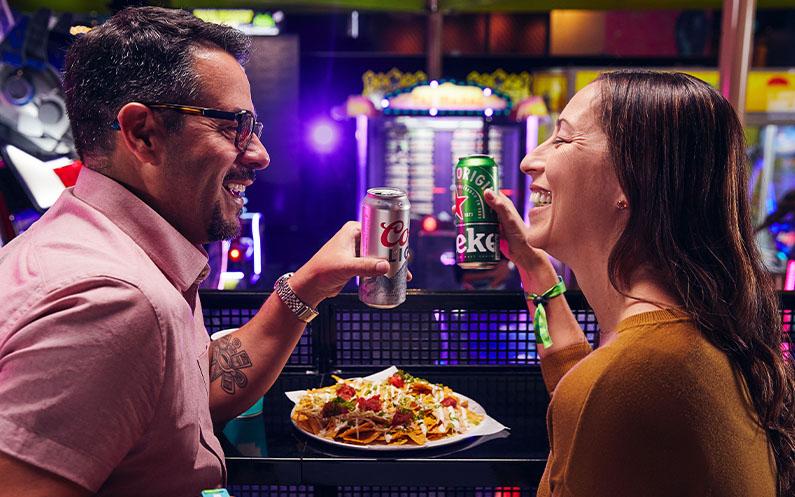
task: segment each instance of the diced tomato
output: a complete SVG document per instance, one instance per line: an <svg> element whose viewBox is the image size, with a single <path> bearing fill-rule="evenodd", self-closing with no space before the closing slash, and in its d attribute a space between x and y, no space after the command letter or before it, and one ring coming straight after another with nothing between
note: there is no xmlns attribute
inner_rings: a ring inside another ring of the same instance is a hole
<svg viewBox="0 0 795 497"><path fill-rule="evenodd" d="M337 388L336 392L338 396L345 400L349 400L356 395L356 390L348 384L342 384Z"/></svg>
<svg viewBox="0 0 795 497"><path fill-rule="evenodd" d="M369 410L376 412L380 411L382 407L382 402L379 395L375 395L367 399L361 397L357 399L357 403L360 410L365 411Z"/></svg>
<svg viewBox="0 0 795 497"><path fill-rule="evenodd" d="M457 405L457 401L455 398L451 397L446 397L441 401L441 405L447 407L454 407Z"/></svg>
<svg viewBox="0 0 795 497"><path fill-rule="evenodd" d="M429 384L415 382L411 386L411 391L417 394L428 394L432 393L432 389Z"/></svg>
<svg viewBox="0 0 795 497"><path fill-rule="evenodd" d="M402 388L406 385L402 377L397 374L394 374L388 378L388 382L392 385L398 388Z"/></svg>
<svg viewBox="0 0 795 497"><path fill-rule="evenodd" d="M407 425L411 422L412 416L410 412L403 412L399 411L394 414L391 424L391 426L399 426L403 425L403 426Z"/></svg>

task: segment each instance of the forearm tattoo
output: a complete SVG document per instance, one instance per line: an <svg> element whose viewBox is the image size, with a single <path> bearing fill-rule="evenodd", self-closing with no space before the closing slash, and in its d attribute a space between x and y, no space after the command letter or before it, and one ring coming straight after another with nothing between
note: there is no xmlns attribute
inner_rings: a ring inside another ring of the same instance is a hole
<svg viewBox="0 0 795 497"><path fill-rule="evenodd" d="M221 377L221 388L227 393L231 395L235 394L236 387L243 388L247 386L248 381L246 376L241 370L252 367L252 363L250 358L246 351L241 349L241 341L236 337L225 336L212 342L211 345L212 352L210 370L210 381L213 382Z"/></svg>

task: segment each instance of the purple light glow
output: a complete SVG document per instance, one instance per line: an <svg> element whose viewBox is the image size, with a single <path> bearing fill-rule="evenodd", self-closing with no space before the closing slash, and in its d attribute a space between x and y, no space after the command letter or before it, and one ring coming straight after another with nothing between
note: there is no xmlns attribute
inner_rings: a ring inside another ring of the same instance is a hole
<svg viewBox="0 0 795 497"><path fill-rule="evenodd" d="M334 150L338 142L339 138L338 129L330 122L326 120L318 120L310 126L310 143L315 151L322 153L328 153Z"/></svg>

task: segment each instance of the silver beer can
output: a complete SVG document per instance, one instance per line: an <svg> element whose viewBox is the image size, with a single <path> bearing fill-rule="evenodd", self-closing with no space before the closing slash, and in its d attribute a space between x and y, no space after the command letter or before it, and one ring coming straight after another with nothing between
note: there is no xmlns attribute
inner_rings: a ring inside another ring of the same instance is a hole
<svg viewBox="0 0 795 497"><path fill-rule="evenodd" d="M361 301L371 307L384 309L393 308L404 302L406 298L406 286L408 269L409 243L410 204L406 192L398 188L386 187L369 188L362 204L362 233L360 247L360 255L364 257L374 257L387 260L390 265L388 273L381 276L360 278L359 289L359 297Z"/></svg>

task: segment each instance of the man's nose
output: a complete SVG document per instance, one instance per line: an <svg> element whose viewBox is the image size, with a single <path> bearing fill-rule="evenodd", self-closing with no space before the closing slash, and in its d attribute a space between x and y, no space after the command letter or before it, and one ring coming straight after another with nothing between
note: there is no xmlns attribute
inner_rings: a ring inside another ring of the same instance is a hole
<svg viewBox="0 0 795 497"><path fill-rule="evenodd" d="M239 155L238 161L248 168L256 170L264 169L268 167L270 163L270 158L268 153L258 136L254 135L245 152L244 152Z"/></svg>

